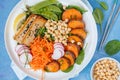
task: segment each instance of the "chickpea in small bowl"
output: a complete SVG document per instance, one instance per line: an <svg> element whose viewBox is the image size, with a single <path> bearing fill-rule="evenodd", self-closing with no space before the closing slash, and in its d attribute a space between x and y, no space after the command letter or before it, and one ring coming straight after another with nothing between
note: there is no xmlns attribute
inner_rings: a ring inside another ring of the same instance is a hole
<svg viewBox="0 0 120 80"><path fill-rule="evenodd" d="M93 65L91 69L91 80L120 80L120 63L116 60L112 58L107 57L103 57L105 58L98 59Z"/></svg>

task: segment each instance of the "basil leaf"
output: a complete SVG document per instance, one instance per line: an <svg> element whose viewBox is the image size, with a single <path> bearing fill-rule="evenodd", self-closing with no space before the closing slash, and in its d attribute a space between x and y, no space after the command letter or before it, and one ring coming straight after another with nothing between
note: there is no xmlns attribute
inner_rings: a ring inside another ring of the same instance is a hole
<svg viewBox="0 0 120 80"><path fill-rule="evenodd" d="M79 54L78 57L77 56L75 63L76 61L76 64L80 65L84 59L84 55L85 55L84 49L82 49Z"/></svg>
<svg viewBox="0 0 120 80"><path fill-rule="evenodd" d="M107 54L111 56L114 55L120 51L120 41L118 40L111 40L113 41L109 41L106 45L104 49Z"/></svg>
<svg viewBox="0 0 120 80"><path fill-rule="evenodd" d="M96 0L104 10L108 10L108 6L106 2L102 1L100 1Z"/></svg>
<svg viewBox="0 0 120 80"><path fill-rule="evenodd" d="M51 33L50 36L50 40L53 41L55 40L54 35L53 37Z"/></svg>
<svg viewBox="0 0 120 80"><path fill-rule="evenodd" d="M106 2L101 1L100 3L99 1L100 6L104 8L102 9L108 10L108 6Z"/></svg>
<svg viewBox="0 0 120 80"><path fill-rule="evenodd" d="M93 12L94 20L95 18L96 23L100 25L100 28L102 32L102 24L104 17L104 15L102 11L100 10L102 9L96 8L95 8Z"/></svg>
<svg viewBox="0 0 120 80"><path fill-rule="evenodd" d="M74 65L70 66L67 70L63 71L63 72L67 73L71 71L73 69Z"/></svg>
<svg viewBox="0 0 120 80"><path fill-rule="evenodd" d="M94 16L96 21L98 24L102 24L102 22L104 18L103 11L102 13L101 9L97 8L93 11L93 16Z"/></svg>

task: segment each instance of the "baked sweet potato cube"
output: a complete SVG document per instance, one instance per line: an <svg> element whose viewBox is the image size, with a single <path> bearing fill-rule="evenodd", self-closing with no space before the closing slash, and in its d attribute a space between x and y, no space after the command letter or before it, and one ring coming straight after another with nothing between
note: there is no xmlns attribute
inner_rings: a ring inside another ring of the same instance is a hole
<svg viewBox="0 0 120 80"><path fill-rule="evenodd" d="M75 57L74 53L70 51L66 51L64 56L70 60L72 66L73 64L74 66Z"/></svg>
<svg viewBox="0 0 120 80"><path fill-rule="evenodd" d="M74 9L68 9L64 11L62 15L62 20L67 20L65 19L71 20L75 20L73 19L78 20L82 20L82 15L78 10Z"/></svg>
<svg viewBox="0 0 120 80"><path fill-rule="evenodd" d="M72 42L73 39L76 43L80 42L80 44L81 42L80 47L83 48L83 43L82 39L78 36L77 35L73 35L68 37L68 42Z"/></svg>
<svg viewBox="0 0 120 80"><path fill-rule="evenodd" d="M84 41L85 39L87 35L87 34L84 29L74 29L69 33L76 35L77 35L83 39Z"/></svg>
<svg viewBox="0 0 120 80"><path fill-rule="evenodd" d="M72 28L73 29L80 28L84 29L85 25L83 21L77 20L72 20L68 23L68 27Z"/></svg>
<svg viewBox="0 0 120 80"><path fill-rule="evenodd" d="M49 63L45 66L45 70L51 72L56 72L60 69L60 65L57 61L53 61Z"/></svg>
<svg viewBox="0 0 120 80"><path fill-rule="evenodd" d="M79 53L79 49L77 45L73 43L68 43L66 47L65 45L65 50L73 52L76 58L77 58Z"/></svg>
<svg viewBox="0 0 120 80"><path fill-rule="evenodd" d="M60 68L63 72L64 71L69 68L70 64L71 64L69 59L65 57L61 57L63 58L58 59L58 61L60 64Z"/></svg>

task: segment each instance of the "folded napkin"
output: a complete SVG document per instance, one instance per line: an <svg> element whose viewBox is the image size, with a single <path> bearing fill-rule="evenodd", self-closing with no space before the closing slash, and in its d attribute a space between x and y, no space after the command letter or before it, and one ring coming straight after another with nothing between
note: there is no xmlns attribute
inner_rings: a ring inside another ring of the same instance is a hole
<svg viewBox="0 0 120 80"><path fill-rule="evenodd" d="M26 76L27 78L27 74L26 74L22 71L12 62L11 65L11 67L15 73L19 80L23 80ZM90 10L92 13L93 9L89 2L87 1L89 0L82 0L87 6Z"/></svg>

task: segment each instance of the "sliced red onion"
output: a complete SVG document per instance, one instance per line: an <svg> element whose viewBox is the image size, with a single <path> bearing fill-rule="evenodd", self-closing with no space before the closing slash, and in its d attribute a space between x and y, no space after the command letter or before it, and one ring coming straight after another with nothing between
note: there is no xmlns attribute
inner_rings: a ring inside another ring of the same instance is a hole
<svg viewBox="0 0 120 80"><path fill-rule="evenodd" d="M56 60L62 57L62 53L59 49L55 49L53 53L52 58Z"/></svg>
<svg viewBox="0 0 120 80"><path fill-rule="evenodd" d="M32 55L31 54L23 53L25 54L21 54L19 58L20 62L23 64L28 64L32 59Z"/></svg>
<svg viewBox="0 0 120 80"><path fill-rule="evenodd" d="M64 46L60 43L55 43L54 46L61 45L59 46Z"/></svg>
<svg viewBox="0 0 120 80"><path fill-rule="evenodd" d="M60 48L64 50L64 47L59 45L53 47L56 49L57 48Z"/></svg>
<svg viewBox="0 0 120 80"><path fill-rule="evenodd" d="M64 54L64 50L60 48L55 48L57 49L62 53L62 57Z"/></svg>
<svg viewBox="0 0 120 80"><path fill-rule="evenodd" d="M59 47L64 49L63 45L60 43L55 43L54 45L54 49L55 48Z"/></svg>
<svg viewBox="0 0 120 80"><path fill-rule="evenodd" d="M28 47L24 45L17 45L15 49L15 51L19 54L17 55L21 55L23 53L30 53L30 51Z"/></svg>
<svg viewBox="0 0 120 80"><path fill-rule="evenodd" d="M18 55L23 55L21 54L26 53L30 54L30 50L26 49L23 49L25 50L20 50L22 51L18 52Z"/></svg>
<svg viewBox="0 0 120 80"><path fill-rule="evenodd" d="M15 49L16 52L19 52L23 49L29 49L27 46L23 45L17 45Z"/></svg>

